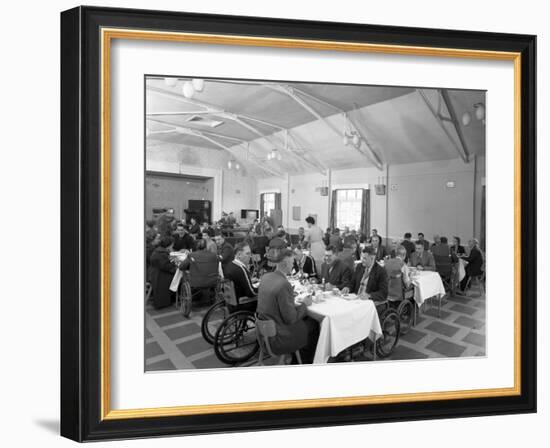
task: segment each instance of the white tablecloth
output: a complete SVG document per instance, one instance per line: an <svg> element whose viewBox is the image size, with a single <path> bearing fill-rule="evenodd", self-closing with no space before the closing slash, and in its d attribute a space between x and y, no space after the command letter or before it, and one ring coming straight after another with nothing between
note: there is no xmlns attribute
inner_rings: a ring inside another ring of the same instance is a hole
<svg viewBox="0 0 550 448"><path fill-rule="evenodd" d="M432 271L417 271L410 277L415 287L414 298L417 304L420 306L428 299L435 296L439 297L445 295L445 290L439 273Z"/></svg>
<svg viewBox="0 0 550 448"><path fill-rule="evenodd" d="M183 277L183 273L181 270L177 269L174 275L169 288L171 291L176 292L179 286L180 282ZM172 259L176 259L180 262L184 262L188 255L187 252L171 252L170 254L170 258Z"/></svg>
<svg viewBox="0 0 550 448"><path fill-rule="evenodd" d="M371 300L347 300L331 295L322 303L312 304L308 309L308 315L320 322L320 332L313 363L326 363L329 357L335 356L346 348L369 337L373 342L382 335L382 331L375 305Z"/></svg>
<svg viewBox="0 0 550 448"><path fill-rule="evenodd" d="M459 282L462 281L465 276L465 267L468 263L468 262L460 258L459 257L458 264L458 280Z"/></svg>

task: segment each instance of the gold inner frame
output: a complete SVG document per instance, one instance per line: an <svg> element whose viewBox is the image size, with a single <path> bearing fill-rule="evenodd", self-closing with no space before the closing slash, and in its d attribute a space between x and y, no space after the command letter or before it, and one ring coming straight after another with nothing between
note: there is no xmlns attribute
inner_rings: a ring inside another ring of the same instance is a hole
<svg viewBox="0 0 550 448"><path fill-rule="evenodd" d="M101 420L193 415L253 411L295 409L389 403L510 396L521 394L521 268L520 264L521 254L520 236L521 232L521 53L507 52L377 44L344 42L204 34L147 31L131 29L101 28L101 245L101 363ZM514 387L504 388L362 396L273 401L131 409L110 409L110 386L110 218L110 52L112 39L138 40L285 48L427 56L513 61L514 67L514 273Z"/></svg>

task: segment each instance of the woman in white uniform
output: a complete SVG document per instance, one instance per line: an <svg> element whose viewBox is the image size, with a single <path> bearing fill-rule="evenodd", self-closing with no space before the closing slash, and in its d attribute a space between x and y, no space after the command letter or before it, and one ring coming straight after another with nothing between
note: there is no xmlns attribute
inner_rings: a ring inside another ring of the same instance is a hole
<svg viewBox="0 0 550 448"><path fill-rule="evenodd" d="M305 220L307 224L308 228L305 233L304 241L307 243L310 253L316 264L317 269L320 269L321 265L323 261L325 249L325 245L323 241L323 233L321 229L317 226L313 217L309 216Z"/></svg>

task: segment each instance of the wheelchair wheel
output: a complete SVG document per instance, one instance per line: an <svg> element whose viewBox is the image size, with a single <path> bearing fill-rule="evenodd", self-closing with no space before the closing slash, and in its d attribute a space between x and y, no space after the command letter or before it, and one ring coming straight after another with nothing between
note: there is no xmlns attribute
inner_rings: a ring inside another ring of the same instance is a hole
<svg viewBox="0 0 550 448"><path fill-rule="evenodd" d="M399 340L400 326L400 321L398 313L392 309L388 309L381 314L379 319L381 324L382 331L382 335L376 342L376 353L379 358L387 358L393 351Z"/></svg>
<svg viewBox="0 0 550 448"><path fill-rule="evenodd" d="M180 311L184 317L189 317L192 307L192 295L190 285L186 282L182 282L179 293L180 295L179 301L180 303Z"/></svg>
<svg viewBox="0 0 550 448"><path fill-rule="evenodd" d="M400 334L406 334L410 329L413 325L415 309L414 311L414 304L409 300L402 300L398 307L396 311L399 317L400 323Z"/></svg>
<svg viewBox="0 0 550 448"><path fill-rule="evenodd" d="M217 330L224 320L229 316L230 312L227 306L224 301L218 301L208 309L203 318L201 324L201 332L203 337L208 343L213 344Z"/></svg>
<svg viewBox="0 0 550 448"><path fill-rule="evenodd" d="M257 352L259 348L256 336L255 319L252 313L245 311L240 311L230 315L220 326L216 333L214 341L214 350L216 355L222 362L232 365L245 362L254 356Z"/></svg>

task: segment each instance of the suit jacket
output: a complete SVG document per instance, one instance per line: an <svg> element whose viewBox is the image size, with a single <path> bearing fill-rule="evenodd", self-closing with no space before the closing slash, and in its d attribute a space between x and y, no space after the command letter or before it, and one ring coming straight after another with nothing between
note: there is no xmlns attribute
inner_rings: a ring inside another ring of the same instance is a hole
<svg viewBox="0 0 550 448"><path fill-rule="evenodd" d="M424 270L429 270L434 271L436 270L435 261L432 253L428 251L424 251L421 257L417 252L413 253L410 258L410 266L413 267L422 266Z"/></svg>
<svg viewBox="0 0 550 448"><path fill-rule="evenodd" d="M337 258L334 262L331 268L327 263L323 263L321 269L321 281L324 279L326 283L329 283L339 289L346 287L351 288L352 272L350 269L342 260Z"/></svg>
<svg viewBox="0 0 550 448"><path fill-rule="evenodd" d="M212 287L216 285L219 276L218 267L218 257L213 253L207 250L202 250L200 251L190 253L184 262L180 266L181 271L189 270L189 282L191 287L198 288L203 288Z"/></svg>
<svg viewBox="0 0 550 448"><path fill-rule="evenodd" d="M376 257L376 261L379 261L385 258L388 254L388 253L385 246L381 245L379 245L377 250Z"/></svg>
<svg viewBox="0 0 550 448"><path fill-rule="evenodd" d="M173 247L174 251L179 251L183 249L192 250L194 249L195 245L195 241L192 236L188 233L187 233L182 236L181 238L177 233L174 237L174 243Z"/></svg>
<svg viewBox="0 0 550 448"><path fill-rule="evenodd" d="M302 272L306 274L310 277L316 278L318 275L314 259L309 255L305 255L298 263L295 259L294 264L294 270L297 272Z"/></svg>
<svg viewBox="0 0 550 448"><path fill-rule="evenodd" d="M482 274L483 257L480 250L476 247L472 248L468 257L462 258L469 263L466 267L466 271L469 275L473 276Z"/></svg>
<svg viewBox="0 0 550 448"><path fill-rule="evenodd" d="M264 274L259 288L257 310L258 316L262 319L269 319L274 321L276 326L277 334L269 339L272 350L276 354L292 353L307 345L308 329L303 319L306 315L307 311L307 307L303 304L296 306L294 302L293 288L282 273L276 271Z"/></svg>
<svg viewBox="0 0 550 448"><path fill-rule="evenodd" d="M388 295L388 277L385 268L381 267L376 261L371 269L367 283L366 292L369 293L372 299L378 301L386 300ZM357 266L354 274L352 292L357 294L359 291L362 279L365 272L365 268L363 264Z"/></svg>
<svg viewBox="0 0 550 448"><path fill-rule="evenodd" d="M233 281L237 300L242 297L255 297L257 294L257 290L252 284L250 272L240 263L234 260L225 265L223 270L225 278Z"/></svg>

